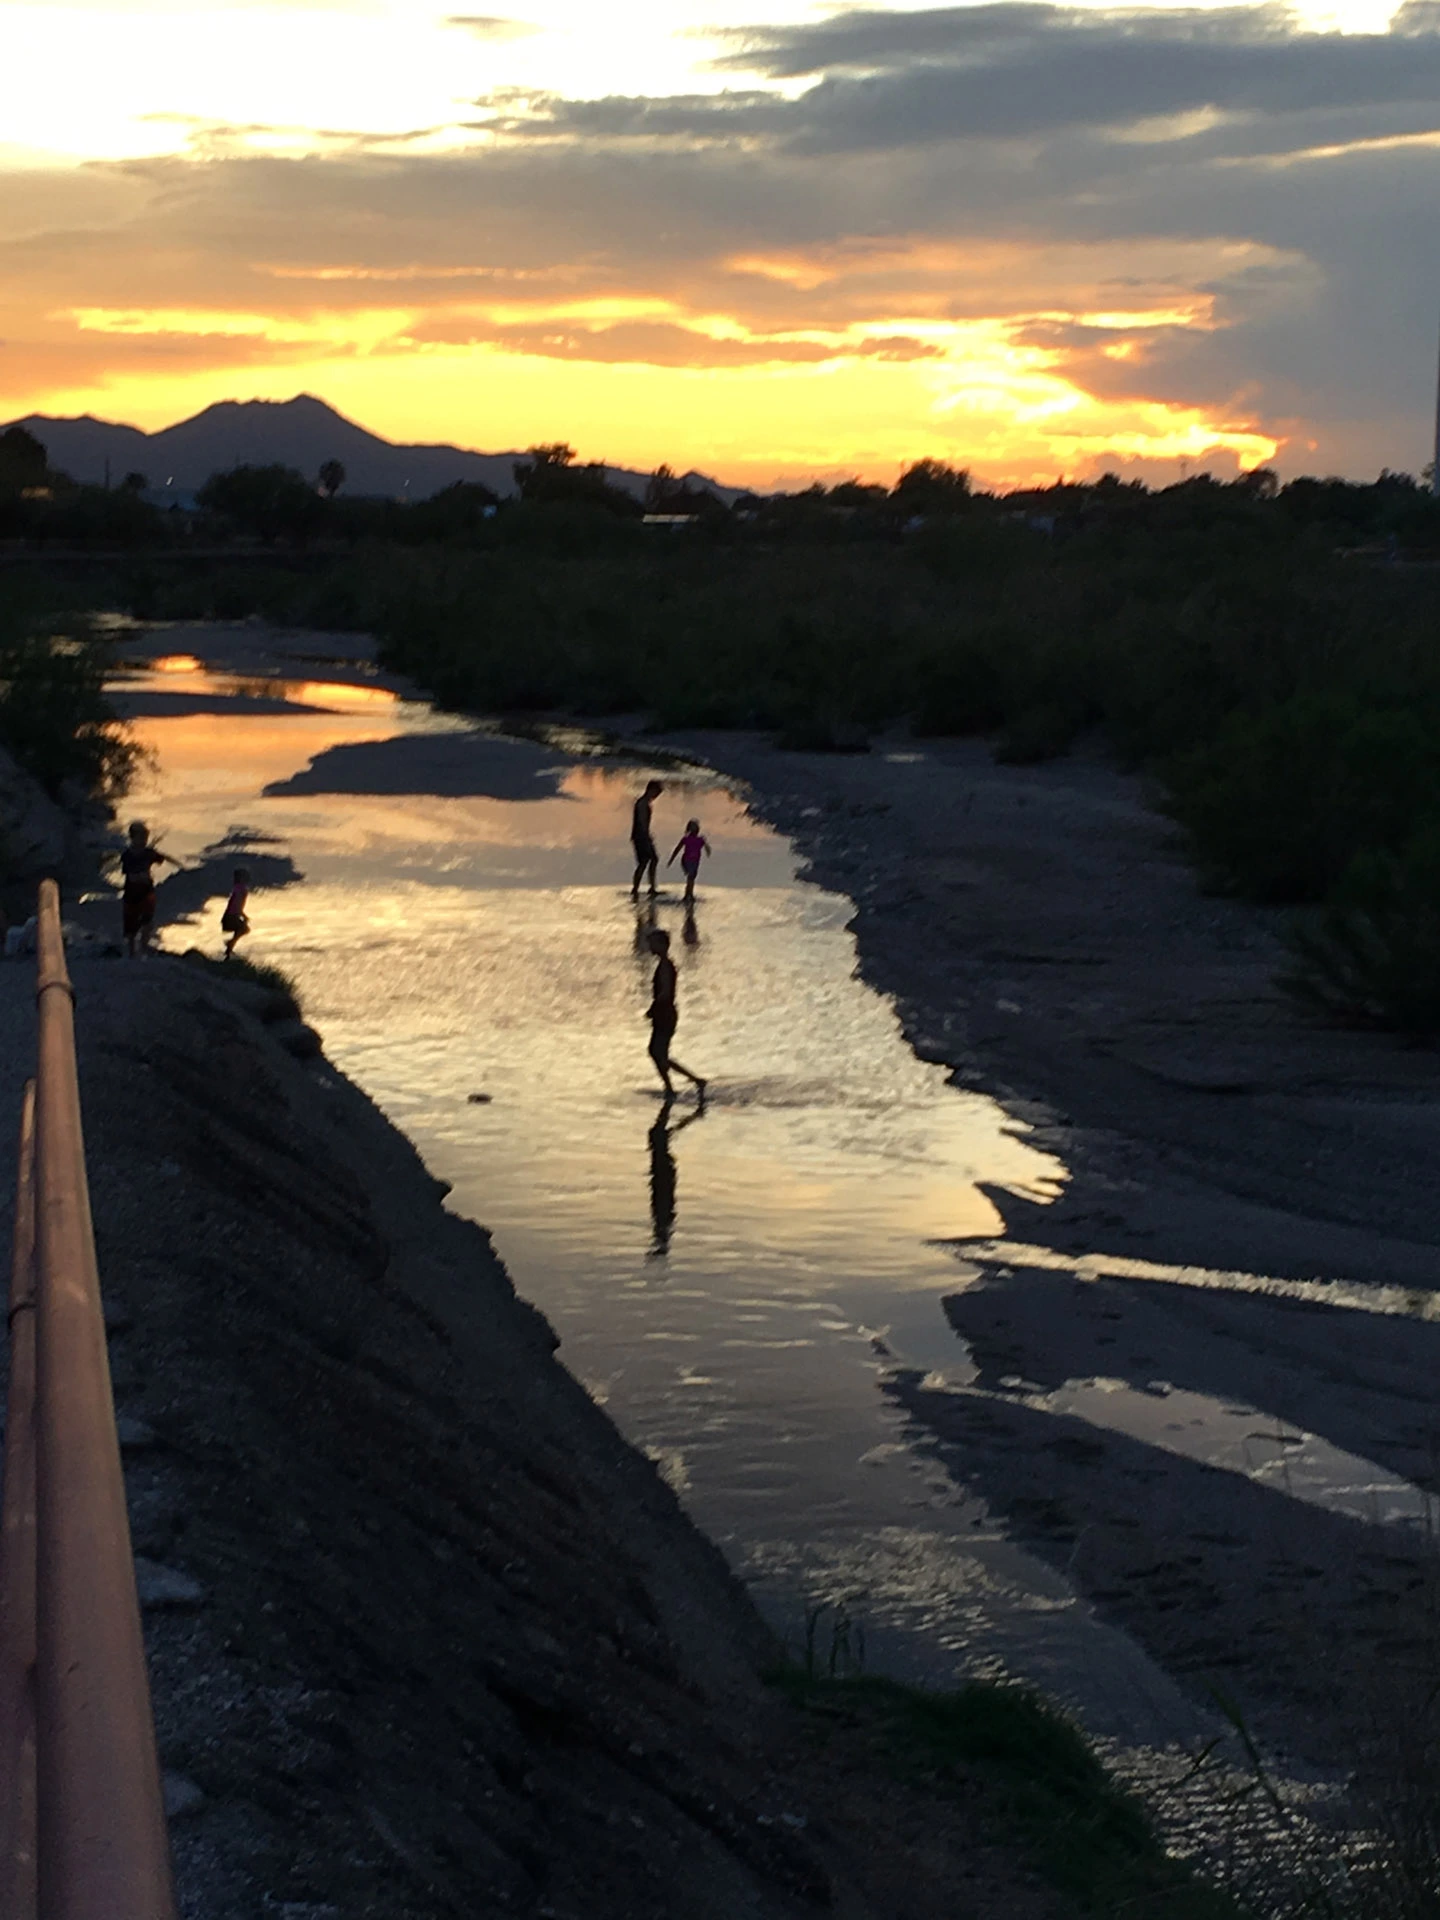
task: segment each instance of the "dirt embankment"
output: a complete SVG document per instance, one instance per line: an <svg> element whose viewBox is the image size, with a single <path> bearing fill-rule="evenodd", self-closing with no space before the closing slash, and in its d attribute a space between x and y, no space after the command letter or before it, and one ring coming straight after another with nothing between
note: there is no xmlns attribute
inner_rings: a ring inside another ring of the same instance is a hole
<svg viewBox="0 0 1440 1920"><path fill-rule="evenodd" d="M820 1912L884 1920L1053 1915L1062 1909L1021 1870L978 1844L963 1809L900 1789L833 1744L820 1759L787 1708L755 1676L775 1650L744 1595L657 1476L557 1362L547 1322L517 1299L482 1230L443 1212L440 1192L406 1141L326 1061L292 1059L263 1022L254 989L233 988L167 958L133 964L76 957L82 1077L94 1206L164 1762L184 1810L173 1825L186 1920L527 1914L573 1920L771 1920Z"/></svg>
<svg viewBox="0 0 1440 1920"><path fill-rule="evenodd" d="M983 743L902 742L859 756L792 755L727 734L674 741L752 784L757 812L795 839L817 882L853 898L860 971L891 996L916 1051L951 1066L957 1081L993 1094L1067 1164L1070 1183L1054 1205L996 1191L1003 1236L957 1247L957 1290L944 1307L980 1372L967 1388L902 1377L893 1385L923 1441L1199 1693L1217 1682L1271 1737L1316 1760L1352 1759L1387 1718L1407 1726L1440 1658L1432 1617L1437 1585L1432 1527L1381 1524L1392 1479L1440 1491L1440 1328L1431 1317L1440 1271L1440 1059L1382 1036L1313 1026L1274 985L1283 954L1277 917L1201 894L1173 835L1137 782L1084 755L1041 768L997 767ZM1067 1390L1098 1383L1079 1410Z"/></svg>

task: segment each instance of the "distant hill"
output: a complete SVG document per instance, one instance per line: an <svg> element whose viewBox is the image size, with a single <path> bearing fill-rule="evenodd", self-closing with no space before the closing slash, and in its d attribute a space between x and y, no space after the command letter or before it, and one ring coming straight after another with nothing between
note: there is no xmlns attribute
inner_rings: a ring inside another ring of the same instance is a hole
<svg viewBox="0 0 1440 1920"><path fill-rule="evenodd" d="M108 468L112 485L134 470L147 475L152 499L175 499L192 495L213 473L239 465L284 464L313 479L324 462L337 458L346 469L345 494L423 499L458 481L481 481L501 496L515 493L512 468L523 452L479 453L447 445L398 445L368 432L313 396L301 395L287 401L219 402L193 417L152 434L88 416L66 419L35 415L2 424L23 426L45 445L51 465L78 482L103 485ZM609 481L639 496L649 475L607 467ZM708 487L729 503L738 493L696 473L685 479Z"/></svg>

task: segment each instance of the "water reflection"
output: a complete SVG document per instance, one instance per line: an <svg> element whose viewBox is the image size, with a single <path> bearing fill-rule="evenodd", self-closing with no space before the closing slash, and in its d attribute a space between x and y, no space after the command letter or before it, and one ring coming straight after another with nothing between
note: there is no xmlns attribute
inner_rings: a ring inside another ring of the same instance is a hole
<svg viewBox="0 0 1440 1920"><path fill-rule="evenodd" d="M700 1105L677 1121L673 1120L674 1100L667 1099L662 1102L661 1110L649 1132L649 1175L652 1239L647 1258L662 1259L668 1254L676 1216L677 1171L670 1140L703 1116L706 1110Z"/></svg>

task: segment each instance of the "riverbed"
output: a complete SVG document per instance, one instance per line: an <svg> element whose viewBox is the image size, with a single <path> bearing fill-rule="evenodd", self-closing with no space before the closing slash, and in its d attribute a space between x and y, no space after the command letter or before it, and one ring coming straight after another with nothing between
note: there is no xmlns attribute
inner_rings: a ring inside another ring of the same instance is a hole
<svg viewBox="0 0 1440 1920"><path fill-rule="evenodd" d="M1411 1458L1297 1386L1293 1287L1315 1286L1307 1331L1345 1307L1388 1366L1386 1317L1428 1341L1427 1308L1399 1289L1271 1279L1262 1264L1223 1270L1115 1252L1105 1213L1076 1216L1064 1129L917 1056L889 999L857 977L853 898L801 879L794 843L758 819L750 790L692 757L615 751L579 732L520 739L434 711L328 638L203 628L137 638L132 671L116 687L152 757L131 802L193 873L167 885L189 915L164 940L216 950L227 864L246 860L262 875L247 952L292 973L331 1058L371 1094L452 1187L449 1205L488 1227L519 1291L550 1316L571 1369L659 1467L795 1649L932 1681L1005 1673L1067 1701L1100 1736L1153 1746L1203 1737L1209 1717L1165 1672L1179 1620L1223 1662L1206 1598L1218 1555L1231 1605L1250 1578L1239 1565L1282 1516L1281 1558L1368 1553L1431 1524ZM653 909L629 899L628 808L651 774L667 783L656 817L663 855L694 816L714 846L690 914L670 873ZM680 969L679 1055L712 1083L703 1112L688 1096L666 1109L644 1051L650 925L669 930ZM1137 1593L1170 1621L1142 1648L1116 1621ZM870 792L847 802L855 835L888 806L873 767ZM1240 1632L1252 1652L1271 1629L1259 1579ZM937 1009L923 1051L943 1063L962 1051ZM1002 978L992 1019L1022 1014ZM1283 1320L1289 1345L1276 1373L1273 1328ZM1136 1562L1113 1575L1114 1539Z"/></svg>

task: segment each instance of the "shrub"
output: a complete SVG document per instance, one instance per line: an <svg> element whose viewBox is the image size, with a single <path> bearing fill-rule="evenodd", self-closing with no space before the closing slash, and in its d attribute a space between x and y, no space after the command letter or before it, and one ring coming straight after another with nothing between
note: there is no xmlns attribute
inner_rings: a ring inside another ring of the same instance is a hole
<svg viewBox="0 0 1440 1920"><path fill-rule="evenodd" d="M275 995L274 1011L266 1015L266 1019L300 1019L303 1009L298 987L290 975L273 963L251 961L237 953L220 959L193 947L182 952L181 960L222 981L240 981L265 988Z"/></svg>
<svg viewBox="0 0 1440 1920"><path fill-rule="evenodd" d="M1440 737L1426 715L1413 709L1369 708L1353 695L1306 694L1257 712L1243 712L1226 722L1209 742L1168 764L1168 811L1185 828L1202 871L1212 883L1261 901L1296 903L1324 899L1364 851L1395 851L1440 797Z"/></svg>
<svg viewBox="0 0 1440 1920"><path fill-rule="evenodd" d="M1296 922L1288 939L1293 963L1281 982L1299 1000L1333 1019L1429 1036L1440 1032L1440 821L1415 833L1399 853L1369 851L1356 856L1332 897L1316 915Z"/></svg>
<svg viewBox="0 0 1440 1920"><path fill-rule="evenodd" d="M0 745L52 795L68 780L88 792L111 793L121 790L133 769L138 753L104 697L104 679L110 663L110 646L92 631L84 617L61 620L36 613L0 623Z"/></svg>

